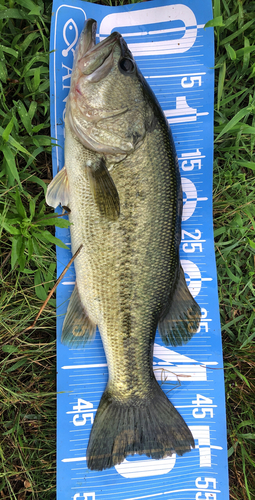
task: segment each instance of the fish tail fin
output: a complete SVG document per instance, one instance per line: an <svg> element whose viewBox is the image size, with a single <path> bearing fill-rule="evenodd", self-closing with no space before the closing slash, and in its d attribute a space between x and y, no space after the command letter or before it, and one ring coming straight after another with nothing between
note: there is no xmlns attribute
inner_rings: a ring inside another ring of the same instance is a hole
<svg viewBox="0 0 255 500"><path fill-rule="evenodd" d="M122 462L127 455L144 454L154 459L161 459L174 453L181 455L195 447L193 436L183 419L154 379L154 394L146 400L133 399L129 401L122 402L112 397L110 391L106 388L99 405L91 433L87 451L87 467L92 470L99 470L107 469Z"/></svg>

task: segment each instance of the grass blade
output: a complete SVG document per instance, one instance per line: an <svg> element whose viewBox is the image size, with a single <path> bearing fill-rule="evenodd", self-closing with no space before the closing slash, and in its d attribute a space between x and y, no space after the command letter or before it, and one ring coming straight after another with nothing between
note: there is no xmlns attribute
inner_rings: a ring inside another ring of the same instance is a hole
<svg viewBox="0 0 255 500"><path fill-rule="evenodd" d="M215 140L217 141L221 137L228 132L243 119L243 118L248 116L252 110L252 108L250 107L246 107L246 108L239 110L235 116L228 122L216 138Z"/></svg>

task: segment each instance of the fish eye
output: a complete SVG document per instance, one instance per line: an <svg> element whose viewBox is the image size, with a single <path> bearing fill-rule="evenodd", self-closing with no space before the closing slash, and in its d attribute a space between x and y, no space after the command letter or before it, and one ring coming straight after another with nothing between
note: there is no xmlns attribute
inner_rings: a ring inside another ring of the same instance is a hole
<svg viewBox="0 0 255 500"><path fill-rule="evenodd" d="M135 66L132 60L128 58L124 58L119 61L119 67L122 73L127 74L132 73L134 70Z"/></svg>

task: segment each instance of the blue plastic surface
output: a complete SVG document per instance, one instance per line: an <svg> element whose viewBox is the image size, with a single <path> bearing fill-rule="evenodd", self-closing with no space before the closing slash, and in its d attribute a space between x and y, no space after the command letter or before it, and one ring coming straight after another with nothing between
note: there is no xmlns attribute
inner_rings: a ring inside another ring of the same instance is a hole
<svg viewBox="0 0 255 500"><path fill-rule="evenodd" d="M196 449L180 458L174 456L159 461L137 456L129 457L119 466L102 472L89 471L86 466L86 449L93 419L108 378L107 363L98 331L95 341L83 350L67 348L59 343L64 316L75 279L73 265L57 289L57 364L58 368L57 475L57 497L62 500L131 500L159 498L173 500L226 500L229 496L228 492L225 403L222 354L212 220L213 108L214 76L214 41L212 28L204 30L203 26L212 16L211 0L185 0L181 5L170 1L153 1L119 7L107 7L77 0L69 0L64 4L59 0L54 0L51 33L51 117L52 137L56 138L58 146L53 149L53 175L64 166L64 120L66 99L68 95L75 46L86 19L92 17L98 21L98 42L113 31L119 31L126 39L140 69L155 93L171 126L179 160L184 196L184 207L182 231L181 258L189 288L202 308L202 318L198 332L186 346L173 349L164 346L157 332L154 351L154 367L156 376L164 390L190 427L196 443ZM71 253L57 247L58 275L71 258ZM56 235L70 246L69 231L57 228Z"/></svg>

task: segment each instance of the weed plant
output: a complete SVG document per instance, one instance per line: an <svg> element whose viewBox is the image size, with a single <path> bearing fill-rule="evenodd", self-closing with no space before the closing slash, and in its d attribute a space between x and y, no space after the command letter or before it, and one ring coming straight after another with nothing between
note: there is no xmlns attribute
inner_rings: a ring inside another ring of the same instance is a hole
<svg viewBox="0 0 255 500"><path fill-rule="evenodd" d="M56 498L55 426L56 422L55 351L55 298L49 302L33 331L23 332L33 321L55 280L55 244L62 244L54 236L54 224L65 226L66 221L56 217L46 205L44 197L47 185L51 179L51 147L49 105L49 33L51 17L51 1L37 0L0 0L0 147L2 164L0 175L0 227L1 241L0 264L1 293L0 332L0 414L1 428L0 457L0 495L2 499L28 500L37 499L47 500ZM216 60L215 77L214 227L224 354L227 408L230 485L230 497L235 500L251 500L255 498L254 403L254 370L255 308L254 285L255 249L254 235L255 225L255 163L253 155L255 140L255 109L254 88L255 66L255 3L248 0L214 0L214 19ZM97 3L112 5L126 3L105 0Z"/></svg>

